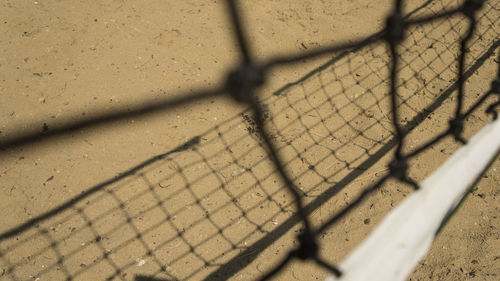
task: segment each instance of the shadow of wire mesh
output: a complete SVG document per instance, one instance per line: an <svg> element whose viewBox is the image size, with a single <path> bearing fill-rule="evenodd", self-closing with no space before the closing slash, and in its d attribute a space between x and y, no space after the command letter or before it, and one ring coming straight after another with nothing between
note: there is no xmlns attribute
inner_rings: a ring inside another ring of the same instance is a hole
<svg viewBox="0 0 500 281"><path fill-rule="evenodd" d="M11 237L0 240L0 280L224 280L243 270L270 245L288 232L300 232L294 200L281 180L260 138L260 131L250 111L245 111L179 147L142 163L117 177L94 187L70 204L41 222L30 226ZM301 80L288 85L263 101L266 109L266 127L293 181L302 192L308 215L340 191L395 146L388 91L390 56L385 43L377 41L367 46L351 51L343 51L332 55L333 59ZM400 46L401 61L398 80L400 117L406 131L414 128L433 110L443 103L456 88L457 59L459 52L459 41L467 27L465 17L459 15L408 28L408 37ZM490 57L499 44L500 4L490 0L479 14L477 32L470 43L466 62L467 78ZM431 15L457 6L457 1L433 1L413 16ZM295 245L286 245L285 249L293 249Z"/></svg>

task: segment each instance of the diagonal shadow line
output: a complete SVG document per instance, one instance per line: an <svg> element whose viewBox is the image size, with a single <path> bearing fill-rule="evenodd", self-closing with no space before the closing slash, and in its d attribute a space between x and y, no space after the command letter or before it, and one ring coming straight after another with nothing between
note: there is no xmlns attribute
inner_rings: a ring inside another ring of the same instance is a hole
<svg viewBox="0 0 500 281"><path fill-rule="evenodd" d="M130 169L118 176L93 187L86 192L58 207L19 226L0 235L0 240L5 239L25 230L39 222L56 214L66 209L84 198L108 185L136 172L142 168L162 159L172 153L179 152L188 149L199 142L199 137L195 137L184 144L168 152L161 154L149 159ZM242 257L253 260L264 249L285 233L292 227L299 222L298 218L294 216L281 225L274 231L263 238L236 257L224 265L204 280L208 280L222 272L236 272L245 267L245 265L234 267L234 263L238 263ZM372 156L360 165L360 167L352 172L337 184L326 191L305 207L305 212L309 214L324 203L330 198L336 194L344 187L374 164L396 144L394 139L389 142ZM403 128L406 132L417 126L423 120L457 89L458 84L456 82L446 89L434 103L422 111ZM465 74L468 79L493 53L496 48L500 45L500 40L497 40L469 69ZM325 63L322 68L327 67L336 60ZM179 99L179 102L185 102L187 99ZM233 268L237 269L228 271L227 268ZM302 81L307 78L301 78ZM139 110L135 112L141 113ZM157 108L160 110L164 108ZM312 76L311 73L308 77Z"/></svg>
<svg viewBox="0 0 500 281"><path fill-rule="evenodd" d="M0 153L6 150L16 148L31 143L47 139L47 138L70 133L86 127L101 125L109 123L126 118L139 117L170 109L170 108L194 101L201 101L208 98L215 97L224 93L225 89L225 87L199 91L183 95L177 98L168 98L165 100L151 100L141 106L129 106L125 109L111 111L109 110L95 113L94 116L88 119L76 121L67 121L61 125L50 129L45 132L40 133L40 131L21 133L0 141Z"/></svg>
<svg viewBox="0 0 500 281"><path fill-rule="evenodd" d="M300 219L297 215L293 215L278 227L234 258L223 265L204 279L202 279L207 281L218 280L232 276L258 257L259 254L278 239L284 235L298 223ZM359 165L359 167L351 172L336 184L329 188L310 203L304 207L304 212L308 215L325 203L339 192L351 182L362 174L395 146L397 142L396 138L393 138L369 158ZM422 111L410 121L402 128L403 132L407 132L413 129L423 121L447 99L458 87L458 82L454 82L431 104ZM500 46L500 40L496 40L488 49L463 75L467 80L487 59L493 55L495 50Z"/></svg>
<svg viewBox="0 0 500 281"><path fill-rule="evenodd" d="M28 221L21 225L5 232L0 235L0 241L13 236L54 215L68 208L92 194L113 183L126 177L151 164L164 158L173 153L184 151L196 145L200 142L200 137L197 136L185 143L163 154L158 155L147 160L139 164L117 176L93 187L87 191L52 210ZM204 280L211 280L218 279L222 276L230 276L234 274L245 267L247 263L255 259L258 255L262 251L297 224L301 220L296 216L292 216L272 232L254 244L246 250L222 266ZM396 140L392 139L357 168L345 177L337 184L331 187L305 207L305 213L309 214L322 205L379 160L384 155L394 147ZM410 131L424 120L427 116L441 105L458 87L458 83L456 81L438 97L435 102L422 111L408 123L403 129L406 132ZM494 52L494 50L500 46L500 40L497 40L465 73L465 77L470 77ZM245 263L240 262L245 259Z"/></svg>
<svg viewBox="0 0 500 281"><path fill-rule="evenodd" d="M227 89L222 88L218 88L211 90L200 91L187 95L182 95L178 98L169 99L162 101L151 101L142 106L131 109L97 113L93 118L76 122L69 122L50 130L43 134L37 132L21 134L0 142L0 153L5 150L15 148L47 138L72 132L85 127L108 123L127 117L137 117L156 112L166 110L175 106L219 95ZM25 230L31 226L50 217L67 208L106 186L134 173L144 167L163 158L172 153L182 151L180 148L199 137L195 137L186 143L164 154L158 155L143 162L115 177L93 187L87 191L52 210L28 221L19 226L0 234L0 241ZM280 95L287 89L308 79L317 73L321 72L350 53L366 46L366 43L352 49L344 51L320 66L311 71L303 76L295 82L289 83L274 92L273 95ZM375 42L384 35L386 31L384 29L366 38L365 42ZM427 0L427 1L407 14L405 18L409 17L429 5L434 0Z"/></svg>
<svg viewBox="0 0 500 281"><path fill-rule="evenodd" d="M63 124L44 132L42 127L42 132L38 131L26 132L4 139L0 141L0 153L5 150L15 148L47 138L71 133L85 127L89 127L101 124L109 123L126 118L142 116L156 112L166 110L172 107L206 98L214 97L223 93L227 90L223 87L210 90L191 92L186 95L182 95L178 98L169 99L162 101L153 100L148 102L142 106L134 108L128 108L125 110L116 110L113 112L106 111L96 113L92 118L75 122L66 122ZM313 75L329 66L352 51L359 49L380 39L386 32L386 28L361 41L359 46L343 52L334 58L304 76L299 80L293 83L288 84L274 93L278 95L286 89L307 79ZM403 17L407 18L430 4L434 0L427 0L426 2Z"/></svg>
<svg viewBox="0 0 500 281"><path fill-rule="evenodd" d="M187 150L200 143L201 137L196 136L183 144L165 153L153 157L131 168L115 177L112 178L94 186L63 204L43 214L31 219L24 223L12 229L0 234L0 241L9 238L22 232L42 221L51 217L69 208L89 196L101 190L105 187L114 183L135 173L143 168L152 164L153 163L163 159L169 155Z"/></svg>
<svg viewBox="0 0 500 281"><path fill-rule="evenodd" d="M134 280L137 281L170 281L172 280L166 279L160 279L147 276L140 275L136 275L138 276L135 276Z"/></svg>
<svg viewBox="0 0 500 281"><path fill-rule="evenodd" d="M274 92L274 95L280 95L289 88L298 85L318 73L326 69L350 53L357 51L365 47L370 44L382 39L387 32L387 28L385 28L369 36L364 40L361 41L360 44L353 48L350 48L342 52L308 73L303 76L299 79L293 82L288 83ZM429 0L424 3L407 14L402 18L406 19L410 17L430 4L434 0Z"/></svg>

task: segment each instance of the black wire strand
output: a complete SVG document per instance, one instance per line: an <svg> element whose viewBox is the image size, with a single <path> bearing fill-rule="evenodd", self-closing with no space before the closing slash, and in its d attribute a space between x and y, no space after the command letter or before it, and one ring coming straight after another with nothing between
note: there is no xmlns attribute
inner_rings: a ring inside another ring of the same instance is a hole
<svg viewBox="0 0 500 281"><path fill-rule="evenodd" d="M450 130L454 136L455 140L465 144L466 142L461 135L463 130L463 125L464 117L462 112L463 110L463 101L465 93L464 94L465 80L464 72L465 70L465 58L467 51L467 45L469 41L472 37L476 24L475 14L477 10L481 8L483 0L468 0L463 3L462 10L463 14L469 19L469 26L467 31L464 37L460 42L460 51L458 61L458 86L457 103L454 120L450 120Z"/></svg>
<svg viewBox="0 0 500 281"><path fill-rule="evenodd" d="M231 21L234 28L237 39L243 59L244 63L247 64L251 63L252 59L247 41L245 37L241 19L240 14L239 14L234 0L228 0L226 1Z"/></svg>

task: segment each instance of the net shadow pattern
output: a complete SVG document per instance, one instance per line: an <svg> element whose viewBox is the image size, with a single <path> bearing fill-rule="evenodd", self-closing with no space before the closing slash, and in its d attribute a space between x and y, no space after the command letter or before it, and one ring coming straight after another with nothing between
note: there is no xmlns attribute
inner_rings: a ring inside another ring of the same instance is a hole
<svg viewBox="0 0 500 281"><path fill-rule="evenodd" d="M79 123L70 123L42 134L24 135L1 144L5 149L93 124L161 110L202 98L228 95L237 101L249 105L248 109L174 149L145 161L114 178L95 186L64 204L0 235L0 278L7 280L158 280L218 280L230 278L254 260L274 242L289 232L296 236L296 247L284 255L282 262L260 276L260 280L270 279L294 259L312 260L337 276L342 274L330 259L321 256L317 238L391 178L419 188L409 174L408 162L448 135L464 143L462 133L466 118L488 101L487 111L495 117L499 102L500 76L494 77L490 90L479 96L467 95L465 81L498 48L499 4L494 1L429 1L406 17L402 15L402 2L395 0L393 13L388 17L386 29L365 39L315 50L297 55L285 55L264 63L256 63L250 52L235 3L227 0L242 55L242 66L231 73L222 88L184 96L180 99L145 105L126 113L120 112L107 113ZM320 225L310 220L310 214L391 150L395 152L388 166L389 173L381 175L347 206L338 210ZM326 54L333 58L300 80L285 86L270 97L260 100L256 94L272 67L291 64ZM450 113L448 129L412 148L405 146L407 135L446 101L457 108Z"/></svg>

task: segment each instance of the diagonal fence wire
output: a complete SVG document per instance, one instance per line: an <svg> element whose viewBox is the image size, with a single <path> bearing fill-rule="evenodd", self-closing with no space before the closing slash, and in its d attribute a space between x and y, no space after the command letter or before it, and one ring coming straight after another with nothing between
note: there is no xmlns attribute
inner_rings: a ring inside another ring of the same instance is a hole
<svg viewBox="0 0 500 281"><path fill-rule="evenodd" d="M472 45L474 30L478 22L484 22L480 37L498 38L498 5L480 1L468 1L449 10L441 9L430 15L408 18L401 15L402 1L396 1L385 30L369 38L350 44L341 44L298 55L280 56L262 64L253 61L235 2L227 1L243 58L241 66L228 75L227 83L222 88L171 101L148 105L129 112L118 112L39 134L27 134L1 143L2 149L11 148L89 125L116 120L123 116L140 115L185 103L203 97L213 97L228 94L237 101L249 105L249 110L217 126L202 136L197 136L175 149L146 161L115 178L97 185L67 203L0 235L0 261L6 266L1 275L14 280L42 277L53 280L95 279L96 272L108 279L129 279L134 266L147 266L148 276L137 276L135 280L153 280L159 276L168 280L203 279L227 279L257 257L265 248L295 227L297 247L289 252L280 264L261 276L261 281L271 278L295 259L311 260L337 276L342 274L333 264L320 256L319 237L392 177L419 188L408 175L408 162L449 135L462 141L463 121L498 92L500 77L495 78L490 89L464 112L465 82L477 66L473 65L466 71L466 55L481 63L499 47L497 38L484 53L467 53L467 47ZM342 180L358 176L395 145L394 160L389 163L389 172L379 178L347 206L336 212L322 224L314 226L310 218L312 211L325 202L325 197L332 197L344 184ZM332 53L338 56L311 79L281 90L267 100L260 101L257 97L258 88L265 82L266 74L274 67ZM455 90L458 91L455 113L447 130L409 152L404 141L410 131L421 122ZM452 39L445 37L450 36L461 43L457 54L453 55L448 47L432 47L420 52L405 44L405 38L433 46ZM449 62L444 69L434 69L432 61L459 61L458 70ZM432 87L439 84L457 72L450 87L433 91ZM456 30L464 18L470 23L465 35ZM347 50L355 49L364 54L362 61L357 61ZM132 252L140 258L131 261L123 257ZM488 112L495 114L497 101L488 106ZM434 52L429 61L425 61L424 55L429 49ZM433 24L429 31L420 25ZM406 80L398 81L398 75L407 76ZM412 89L402 94L403 85ZM483 11L479 17L477 12L483 5ZM390 107L392 116L384 114Z"/></svg>

